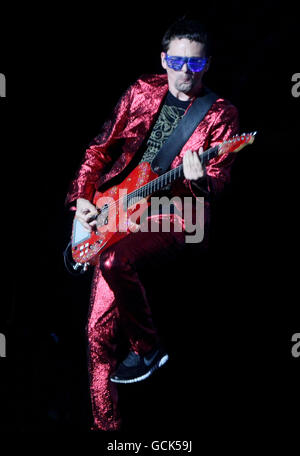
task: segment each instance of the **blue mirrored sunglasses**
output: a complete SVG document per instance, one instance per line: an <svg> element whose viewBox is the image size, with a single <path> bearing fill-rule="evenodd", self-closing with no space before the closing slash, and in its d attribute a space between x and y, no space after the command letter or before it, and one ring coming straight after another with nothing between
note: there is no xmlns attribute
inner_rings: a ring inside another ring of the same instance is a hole
<svg viewBox="0 0 300 456"><path fill-rule="evenodd" d="M165 54L165 57L168 67L175 70L176 71L180 71L185 63L186 63L189 70L193 72L199 72L203 70L208 60L207 58L188 57L170 56L167 54Z"/></svg>

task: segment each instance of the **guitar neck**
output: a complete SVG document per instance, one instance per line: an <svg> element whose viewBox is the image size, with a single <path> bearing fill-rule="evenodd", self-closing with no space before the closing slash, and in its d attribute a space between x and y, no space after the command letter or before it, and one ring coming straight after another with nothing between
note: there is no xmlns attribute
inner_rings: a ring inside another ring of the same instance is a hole
<svg viewBox="0 0 300 456"><path fill-rule="evenodd" d="M133 203L154 193L165 188L169 184L182 177L183 177L183 163L177 167L170 170L136 190L127 195L127 205L129 206ZM210 160L218 155L219 146L215 146L210 148L201 154L199 157L202 164L206 164Z"/></svg>

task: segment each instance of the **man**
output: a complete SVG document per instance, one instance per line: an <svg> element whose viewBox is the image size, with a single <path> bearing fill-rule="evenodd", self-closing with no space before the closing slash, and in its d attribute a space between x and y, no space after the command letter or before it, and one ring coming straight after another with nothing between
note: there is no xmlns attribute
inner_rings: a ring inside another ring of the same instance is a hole
<svg viewBox="0 0 300 456"><path fill-rule="evenodd" d="M146 264L150 267L161 261L172 261L185 247L185 232L174 228L177 223L184 225L184 219L175 211L169 215L172 227L168 233L160 229L148 232L140 230L132 233L101 253L99 264L95 268L88 325L90 387L95 430L119 430L121 423L118 409L116 383L129 383L144 380L168 360L168 356L160 342L152 317L146 293L138 271ZM196 99L204 95L203 77L210 64L210 52L208 35L196 21L180 20L168 29L162 40L161 64L166 74L145 76L136 81L121 98L110 120L105 123L100 134L87 149L84 159L67 197L67 204L76 201L76 216L88 231L94 229L97 210L92 203L93 193L123 171L129 164L147 161L151 163L164 142L175 129L179 121ZM238 133L238 114L236 108L227 101L219 97L171 164L171 169L183 163L184 179L171 186L168 191L170 196L191 196L195 202L198 196L205 196L205 236L201 246L207 248L207 227L209 223L209 198L221 192L228 181L234 154L225 154L211 160L206 167L202 166L198 154L210 147L216 145ZM116 354L121 332L128 345L128 355L119 364ZM164 214L158 214L152 217L160 228Z"/></svg>

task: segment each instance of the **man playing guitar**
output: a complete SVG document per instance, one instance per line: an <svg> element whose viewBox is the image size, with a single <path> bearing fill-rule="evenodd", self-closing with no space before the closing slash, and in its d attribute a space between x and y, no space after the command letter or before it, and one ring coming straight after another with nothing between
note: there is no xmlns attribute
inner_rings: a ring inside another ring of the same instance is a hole
<svg viewBox="0 0 300 456"><path fill-rule="evenodd" d="M144 380L167 361L168 355L162 346L152 317L145 289L139 275L140 268L146 264L150 268L158 263L172 261L185 246L185 232L175 228L181 225L184 229L184 216L175 210L169 215L171 223L169 232L165 232L160 229L162 221L166 214L151 214L157 229L150 231L138 229L103 250L96 263L92 287L88 329L90 388L95 430L118 430L122 425L117 402L117 383L129 383ZM162 41L161 63L166 74L143 76L127 89L117 105L111 117L104 125L101 132L87 149L83 161L67 195L67 205L76 202L76 217L89 233L96 229L99 210L93 199L96 191L106 186L132 163L152 162L162 145L176 128L178 123L196 99L204 94L203 77L210 64L210 45L208 35L198 22L184 19L172 25L165 34ZM235 155L226 153L211 159L204 167L198 156L206 149L220 144L238 133L238 110L228 101L219 96L171 164L170 170L183 163L183 178L170 186L167 191L170 197L177 196L181 198L188 196L195 202L198 197L204 197L204 237L200 248L207 248L207 230L209 223L210 199L221 192L230 179L230 171ZM120 329L128 344L128 354L121 362L117 359L116 351L120 338Z"/></svg>

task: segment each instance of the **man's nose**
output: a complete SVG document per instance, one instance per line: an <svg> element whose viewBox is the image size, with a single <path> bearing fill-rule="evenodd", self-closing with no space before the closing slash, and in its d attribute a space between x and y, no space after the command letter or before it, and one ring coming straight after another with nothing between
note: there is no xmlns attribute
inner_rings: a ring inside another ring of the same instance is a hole
<svg viewBox="0 0 300 456"><path fill-rule="evenodd" d="M184 63L183 67L181 69L182 72L186 73L190 71L188 68L187 63Z"/></svg>

